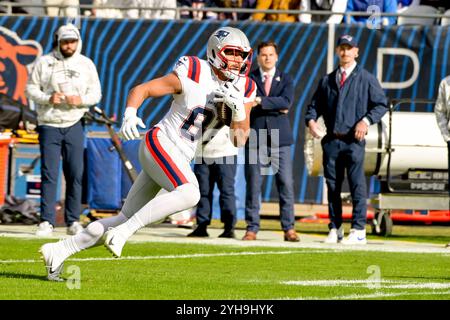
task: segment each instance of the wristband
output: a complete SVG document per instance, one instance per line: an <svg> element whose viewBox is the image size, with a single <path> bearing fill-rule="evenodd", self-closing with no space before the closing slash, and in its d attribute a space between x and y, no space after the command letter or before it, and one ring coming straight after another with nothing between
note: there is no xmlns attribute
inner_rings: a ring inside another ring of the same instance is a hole
<svg viewBox="0 0 450 320"><path fill-rule="evenodd" d="M233 110L232 115L232 121L234 122L238 122L242 121L246 119L246 113L245 108L246 107L242 106L243 107L236 110Z"/></svg>

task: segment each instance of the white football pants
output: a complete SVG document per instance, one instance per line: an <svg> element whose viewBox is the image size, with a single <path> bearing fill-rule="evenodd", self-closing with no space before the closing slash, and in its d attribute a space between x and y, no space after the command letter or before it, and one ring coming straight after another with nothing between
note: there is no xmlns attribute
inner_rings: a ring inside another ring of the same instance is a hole
<svg viewBox="0 0 450 320"><path fill-rule="evenodd" d="M198 203L200 196L198 182L191 168L189 161L172 141L165 136L159 128L154 127L148 131L139 148L139 158L142 170L129 192L121 212L116 216L99 220L92 223L79 235L73 236L77 248L81 250L97 244L107 230L111 227L116 227L122 224L127 225L128 235L129 236L146 225L161 220L174 213L194 207ZM158 193L162 187L168 192Z"/></svg>

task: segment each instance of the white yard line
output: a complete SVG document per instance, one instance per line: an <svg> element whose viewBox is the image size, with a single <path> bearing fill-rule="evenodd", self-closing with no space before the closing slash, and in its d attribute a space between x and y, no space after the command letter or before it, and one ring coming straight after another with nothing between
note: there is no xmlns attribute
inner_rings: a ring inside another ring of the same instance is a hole
<svg viewBox="0 0 450 320"><path fill-rule="evenodd" d="M380 281L368 280L316 280L294 281L284 281L280 282L281 284L298 286L331 287L365 287L378 285L382 288L391 289L430 289L437 290L450 289L450 282L446 282L442 283L438 282L414 282L410 281L388 280L381 280Z"/></svg>
<svg viewBox="0 0 450 320"><path fill-rule="evenodd" d="M354 280L316 280L294 281L282 281L281 284L299 286L322 287L366 287L373 290L373 293L344 295L327 297L317 297L317 296L290 298L285 299L304 300L343 300L366 299L383 298L403 296L414 295L450 295L450 282L418 282L395 280L382 280L378 281L368 280L362 280L356 279ZM432 289L433 291L424 292L410 291L419 289ZM407 290L409 291L391 292L386 292L389 290L394 290L399 289ZM380 286L377 288L370 287L375 285Z"/></svg>
<svg viewBox="0 0 450 320"><path fill-rule="evenodd" d="M450 283L412 283L410 284L402 284L386 286L386 288L395 289L428 289L437 290L450 289Z"/></svg>
<svg viewBox="0 0 450 320"><path fill-rule="evenodd" d="M91 261L115 261L138 260L147 260L170 259L181 259L204 258L216 257L237 256L260 255L282 255L299 254L322 253L326 253L328 250L309 251L291 250L289 251L270 251L260 252L256 251L252 252L230 252L222 253L200 254L188 254L176 255L154 256L125 256L120 258L106 257L102 258L98 257L84 258L77 258L67 259L66 261L78 262ZM11 259L9 260L0 260L0 264L28 263L42 263L42 260L38 259L19 259L15 260Z"/></svg>
<svg viewBox="0 0 450 320"><path fill-rule="evenodd" d="M302 286L318 286L331 287L340 286L344 287L351 286L353 287L363 285L365 286L369 283L373 284L376 283L394 283L396 284L401 283L405 283L403 282L387 280L382 280L378 282L367 280L306 280L304 281L282 281L281 284L289 285Z"/></svg>
<svg viewBox="0 0 450 320"><path fill-rule="evenodd" d="M315 297L309 297L289 298L287 299L298 300L347 300L368 299L380 298L395 297L401 296L418 295L449 295L450 291L438 292L440 291L418 292L400 292L390 293L378 291L372 294L356 294L339 296L325 297L321 298Z"/></svg>

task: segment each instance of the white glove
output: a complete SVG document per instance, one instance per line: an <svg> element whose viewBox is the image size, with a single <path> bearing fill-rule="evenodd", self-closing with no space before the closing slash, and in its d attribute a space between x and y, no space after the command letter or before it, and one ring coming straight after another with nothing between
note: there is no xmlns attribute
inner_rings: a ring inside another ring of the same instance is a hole
<svg viewBox="0 0 450 320"><path fill-rule="evenodd" d="M246 115L244 103L244 99L242 94L237 87L227 81L221 88L215 91L215 95L214 102L224 102L232 111L232 121L238 121L236 122L242 121L246 119Z"/></svg>
<svg viewBox="0 0 450 320"><path fill-rule="evenodd" d="M140 136L137 126L142 127L140 128L145 129L146 127L141 118L137 117L137 109L132 107L127 107L125 111L121 128L118 134L126 141L134 139L138 139Z"/></svg>

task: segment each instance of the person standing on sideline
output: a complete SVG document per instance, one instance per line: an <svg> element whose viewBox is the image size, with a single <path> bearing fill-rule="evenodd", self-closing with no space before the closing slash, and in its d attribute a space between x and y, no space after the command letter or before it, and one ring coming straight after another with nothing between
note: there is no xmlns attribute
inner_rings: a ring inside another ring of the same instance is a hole
<svg viewBox="0 0 450 320"><path fill-rule="evenodd" d="M98 74L94 63L88 58L81 54L82 43L79 31L73 24L67 24L57 29L53 52L41 57L35 64L27 83L26 90L27 97L35 102L38 116L38 126L41 160L41 203L40 222L36 235L45 236L52 234L55 223L55 210L60 161L62 155L62 166L66 183L65 210L65 222L68 228L67 233L73 235L81 232L83 227L78 223L81 211L84 142L85 138L82 117L89 107L98 103L101 99L101 89Z"/></svg>
<svg viewBox="0 0 450 320"><path fill-rule="evenodd" d="M79 0L44 0L44 4L49 5L54 5L52 6L47 7L47 15L52 16L61 16L76 17L80 14L79 8L79 4L80 6Z"/></svg>
<svg viewBox="0 0 450 320"><path fill-rule="evenodd" d="M207 48L207 60L202 60L195 56L183 56L178 59L171 73L136 86L129 93L120 133L125 140L140 138L138 127L145 128L143 121L137 114L137 110L147 98L173 95L173 101L165 117L149 130L140 143L139 156L142 170L132 186L118 215L92 222L79 234L56 243L48 243L43 245L40 250L47 269L47 276L49 280L59 281L65 259L82 250L97 245L105 235L104 245L116 257L120 257L128 238L145 226L165 218L172 214L195 207L200 198L199 186L190 164L205 132L210 128L215 128L220 120L218 116L218 101L231 110L230 137L236 147L244 146L249 134L249 117L255 96L256 84L247 76L252 60L252 50L245 34L239 28L223 27L214 31L208 39ZM163 187L167 192L157 194Z"/></svg>
<svg viewBox="0 0 450 320"><path fill-rule="evenodd" d="M446 142L448 147L448 182L449 204L449 210L450 208L450 76L447 76L440 82L437 99L435 105L435 112L437 123L441 132L443 138ZM450 248L450 243L446 245Z"/></svg>
<svg viewBox="0 0 450 320"><path fill-rule="evenodd" d="M301 241L295 231L294 197L291 146L293 142L293 135L287 113L293 102L294 88L293 81L290 75L279 70L276 66L278 59L278 48L276 42L263 42L258 45L258 52L257 59L259 67L249 75L257 83L257 94L250 118L251 128L256 134L257 143L253 143L251 138L245 146L245 168L246 190L245 217L247 224L247 230L243 240L256 240L256 236L260 226L260 199L262 184L262 176L263 166L269 164L272 168L279 195L281 226L284 232L284 240L294 242ZM268 139L260 139L262 134Z"/></svg>
<svg viewBox="0 0 450 320"><path fill-rule="evenodd" d="M235 238L234 228L236 223L236 213L235 178L237 167L237 159L238 149L231 143L228 126L223 126L220 130L213 131L213 135L209 141L201 148L201 154L195 159L194 172L199 182L200 195L200 199L196 209L196 216L197 226L195 230L188 235L188 237L208 237L207 226L211 223L213 204L213 191L216 183L220 193L219 201L221 216L221 220L224 224L224 232L219 235L220 238Z"/></svg>
<svg viewBox="0 0 450 320"><path fill-rule="evenodd" d="M341 188L346 170L347 172L353 207L352 222L349 237L341 242L348 244L366 244L367 187L364 171L365 139L369 126L379 122L384 114L388 111L387 99L377 79L367 71L358 65L356 61L359 51L356 41L351 35L344 35L338 38L336 52L339 58L339 67L321 79L310 104L307 108L305 118L306 124L314 138L320 138L324 135L316 121L319 117L323 116L327 132L322 141L324 174L328 191L328 205L330 221L329 228L329 234L324 243L338 243L343 239L344 233L342 222L342 211Z"/></svg>

